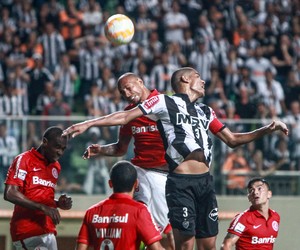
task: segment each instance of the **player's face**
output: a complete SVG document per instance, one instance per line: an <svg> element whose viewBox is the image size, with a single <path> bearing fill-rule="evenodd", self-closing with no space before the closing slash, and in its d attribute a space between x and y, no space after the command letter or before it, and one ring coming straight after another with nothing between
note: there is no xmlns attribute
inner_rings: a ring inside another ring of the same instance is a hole
<svg viewBox="0 0 300 250"><path fill-rule="evenodd" d="M197 92L200 98L205 96L205 81L201 79L201 78L198 72L197 71L193 71L190 75L190 81L191 79L190 88L195 92Z"/></svg>
<svg viewBox="0 0 300 250"><path fill-rule="evenodd" d="M270 190L268 190L268 188L266 184L260 181L253 183L252 187L249 189L248 190L248 198L252 205L254 206L258 205L262 205L266 203L271 198L272 194Z"/></svg>
<svg viewBox="0 0 300 250"><path fill-rule="evenodd" d="M141 102L145 100L142 100L143 88L143 83L141 80L141 79L133 77L127 77L129 78L122 79L122 80L119 84L118 88L120 93L129 103L133 103L136 104Z"/></svg>
<svg viewBox="0 0 300 250"><path fill-rule="evenodd" d="M59 159L63 154L67 146L67 138L65 137L58 137L56 138L51 138L51 140L47 140L46 138L43 139L44 147L45 147L44 154L45 158L51 163L59 160Z"/></svg>

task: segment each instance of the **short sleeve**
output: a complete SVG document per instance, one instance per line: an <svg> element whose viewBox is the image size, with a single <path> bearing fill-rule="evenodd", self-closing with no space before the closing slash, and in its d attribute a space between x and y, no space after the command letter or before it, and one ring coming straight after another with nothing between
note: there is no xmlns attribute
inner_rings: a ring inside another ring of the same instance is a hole
<svg viewBox="0 0 300 250"><path fill-rule="evenodd" d="M162 94L154 96L151 98L146 100L138 106L142 111L144 115L153 114L159 113L159 112L163 110L164 106L164 95Z"/></svg>
<svg viewBox="0 0 300 250"><path fill-rule="evenodd" d="M227 231L232 234L236 235L240 237L244 232L246 229L246 223L244 215L243 217L243 212L242 214L238 214L232 221Z"/></svg>
<svg viewBox="0 0 300 250"><path fill-rule="evenodd" d="M211 116L210 121L209 130L214 134L218 133L219 132L224 128L225 128L225 126L217 117L214 111L210 108L211 112Z"/></svg>
<svg viewBox="0 0 300 250"><path fill-rule="evenodd" d="M78 243L82 243L88 245L92 245L89 239L89 230L88 226L87 217L88 216L87 213L86 213L81 226L79 233L77 237L77 241Z"/></svg>
<svg viewBox="0 0 300 250"><path fill-rule="evenodd" d="M156 224L153 218L145 205L140 209L139 214L139 216L137 222L137 230L143 242L147 245L149 245L155 242L160 240L162 237Z"/></svg>
<svg viewBox="0 0 300 250"><path fill-rule="evenodd" d="M23 187L24 182L28 172L27 169L28 164L30 164L29 159L23 154L15 158L8 171L7 176L5 183L11 185L15 185Z"/></svg>

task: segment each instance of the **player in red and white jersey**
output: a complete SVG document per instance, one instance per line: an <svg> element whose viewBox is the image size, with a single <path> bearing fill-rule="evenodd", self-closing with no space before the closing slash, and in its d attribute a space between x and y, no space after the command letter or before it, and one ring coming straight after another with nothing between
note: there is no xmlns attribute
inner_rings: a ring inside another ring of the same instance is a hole
<svg viewBox="0 0 300 250"><path fill-rule="evenodd" d="M250 208L236 216L230 224L227 235L224 239L221 249L224 250L231 250L234 245L236 250L272 250L278 234L280 218L279 214L273 210L269 208L269 201L272 196L269 184L265 179L258 177L250 180L247 187L248 191L248 199L251 203Z"/></svg>
<svg viewBox="0 0 300 250"><path fill-rule="evenodd" d="M163 143L155 121L146 116L142 116L129 122L125 125L121 126L119 133L118 141L108 145L90 145L84 154L84 158L88 158L97 155L116 156L120 156L125 154L132 138L134 138L134 157L130 160L136 167L138 175L139 186L134 195L134 199L142 202L147 205L157 224L160 231L167 236L162 239L162 244L169 250L175 249L172 229L169 223L168 214L168 209L165 197L165 185L168 171L168 167L165 158L165 152ZM119 78L118 83L118 88L122 96L130 103L124 110L129 110L135 107L140 103L159 94L158 90L149 90L144 84L143 79L132 73L126 73Z"/></svg>
<svg viewBox="0 0 300 250"><path fill-rule="evenodd" d="M66 137L62 137L62 129L58 127L50 127L44 133L42 142L37 149L33 148L17 156L9 168L5 184L4 199L15 204L10 229L12 239L16 249L36 249L40 247L55 250L57 246L55 235L56 235L56 226L60 221L60 215L57 208L69 210L72 206L72 199L64 194L60 196L58 200L55 199L55 189L59 174L61 170L61 166L58 161L66 148L67 142Z"/></svg>
<svg viewBox="0 0 300 250"><path fill-rule="evenodd" d="M142 203L138 202L133 199L133 194L138 185L137 172L134 166L129 161L120 161L113 166L110 172L109 186L113 188L113 194L108 198L94 205L87 210L77 239L77 250L88 250L89 246L96 250L100 249L131 250L139 249L142 240L149 250L163 250L160 241L162 237L146 205Z"/></svg>

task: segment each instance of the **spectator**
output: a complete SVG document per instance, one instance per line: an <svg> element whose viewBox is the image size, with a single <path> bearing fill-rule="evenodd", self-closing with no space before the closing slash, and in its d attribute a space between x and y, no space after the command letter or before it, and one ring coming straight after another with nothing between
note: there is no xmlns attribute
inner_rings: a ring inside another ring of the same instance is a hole
<svg viewBox="0 0 300 250"><path fill-rule="evenodd" d="M36 12L32 5L30 1L21 1L21 9L15 14L17 14L17 18L18 32L22 41L25 41L30 33L37 28L37 17Z"/></svg>
<svg viewBox="0 0 300 250"><path fill-rule="evenodd" d="M282 116L286 113L285 98L283 89L281 84L273 78L273 73L271 69L267 69L265 72L265 82L266 88L261 94L261 96L264 102L270 107L270 106L274 106L276 116ZM264 82L259 82L259 86L260 85Z"/></svg>
<svg viewBox="0 0 300 250"><path fill-rule="evenodd" d="M6 123L4 121L0 123L0 164L1 168L0 179L0 191L2 192L4 191L4 187L3 183L6 178L7 172L11 163L13 159L19 152L18 142L16 137L10 135L8 132Z"/></svg>
<svg viewBox="0 0 300 250"><path fill-rule="evenodd" d="M36 103L36 115L42 115L43 112L45 107L50 104L55 100L55 92L54 83L52 82L46 82L44 86L44 91L40 94L38 96Z"/></svg>
<svg viewBox="0 0 300 250"><path fill-rule="evenodd" d="M66 8L61 10L59 14L60 26L60 32L64 38L67 50L71 48L72 45L74 40L78 38L82 35L82 29L81 24L83 16L81 12L76 9L75 2L74 0L67 0L66 3Z"/></svg>
<svg viewBox="0 0 300 250"><path fill-rule="evenodd" d="M86 194L103 194L108 195L110 192L108 183L109 177L109 171L105 157L99 155L96 157L88 159L88 167L84 182L82 187ZM89 139L86 144L86 148L92 144L98 144L100 145L105 144L105 141L101 139L101 133L100 129L96 127L91 127L88 132Z"/></svg>
<svg viewBox="0 0 300 250"><path fill-rule="evenodd" d="M250 69L245 65L241 65L239 68L239 75L240 77L236 84L234 85L232 89L237 98L239 96L241 91L244 91L241 89L245 89L245 91L247 91L250 101L253 102L257 101L259 97L259 95L257 83L250 78Z"/></svg>
<svg viewBox="0 0 300 250"><path fill-rule="evenodd" d="M169 61L169 57L167 52L165 51L166 52L162 52L160 58L160 62L152 68L150 75L151 82L151 86L154 86L159 92L164 93L172 93L172 90L170 85L169 82L171 78L172 73L176 70L177 67Z"/></svg>
<svg viewBox="0 0 300 250"><path fill-rule="evenodd" d="M24 70L26 74L26 80L28 84L29 102L29 114L33 115L36 114L36 102L39 95L40 94L44 91L45 85L48 82L54 82L54 77L50 72L48 69L43 66L43 59L41 54L39 54L35 53L32 58L33 58L34 62L34 66L31 68L28 67L24 69Z"/></svg>
<svg viewBox="0 0 300 250"><path fill-rule="evenodd" d="M55 65L54 74L55 83L56 87L63 95L63 97L66 103L73 109L74 96L75 92L75 82L78 78L76 66L72 64L71 65L69 56L65 53L60 55L60 63L57 65Z"/></svg>
<svg viewBox="0 0 300 250"><path fill-rule="evenodd" d="M229 43L225 37L224 39L223 32L220 28L215 28L214 31L214 38L210 43L209 50L213 53L216 64L215 66L216 66L222 79L225 79L225 70L227 64L228 66L228 61L227 52L229 49Z"/></svg>
<svg viewBox="0 0 300 250"><path fill-rule="evenodd" d="M276 68L277 69L276 80L280 82L282 85L286 84L286 80L288 72L292 69L293 64L293 60L294 54L291 41L288 35L283 33L280 37L279 42L276 47L274 54L271 58L271 60L273 64Z"/></svg>
<svg viewBox="0 0 300 250"><path fill-rule="evenodd" d="M43 122L45 128L46 127L53 126L57 126L63 128L68 126L70 121L68 121L67 117L71 115L71 109L69 105L64 101L62 93L58 90L55 90L54 95L54 100L50 103L44 107L42 115L47 116L59 116L63 119L57 120L53 119L53 118Z"/></svg>
<svg viewBox="0 0 300 250"><path fill-rule="evenodd" d="M226 178L227 194L242 194L247 184L248 176L251 172L251 170L247 161L245 157L244 156L243 148L239 148L235 149L230 153L227 156L222 167L222 170L223 176L224 174Z"/></svg>
<svg viewBox="0 0 300 250"><path fill-rule="evenodd" d="M27 115L29 112L29 104L28 83L26 82L27 78L24 71L23 67L21 65L17 65L19 66L16 66L14 71L9 74L8 79L8 83L14 90L14 95L16 96L16 100L18 104L19 105L18 110L20 110L19 115Z"/></svg>
<svg viewBox="0 0 300 250"><path fill-rule="evenodd" d="M190 57L188 60L189 64L193 66L199 73L202 77L204 81L210 81L211 79L211 68L216 65L216 62L214 57L211 51L207 51L206 46L206 42L204 38L200 38L196 40L197 49L191 53Z"/></svg>
<svg viewBox="0 0 300 250"><path fill-rule="evenodd" d="M95 35L97 30L96 26L100 25L103 21L102 16L102 12L101 5L95 0L87 0L89 1L84 1L84 5L83 3L81 7L82 15L82 26L84 35Z"/></svg>
<svg viewBox="0 0 300 250"><path fill-rule="evenodd" d="M171 10L166 13L163 19L164 31L164 41L168 43L169 42L178 42L180 43L183 39L183 30L189 27L189 22L187 17L184 13L180 11L180 6L179 2L175 1L173 1L171 5Z"/></svg>
<svg viewBox="0 0 300 250"><path fill-rule="evenodd" d="M258 84L258 91L260 94L264 93L265 89L265 85L261 84L261 82L265 81L265 72L268 68L269 69L273 72L274 76L276 74L276 70L275 68L269 59L262 57L263 53L263 48L259 45L258 44L254 50L254 56L246 60L245 65L249 68L250 72L250 76L252 80Z"/></svg>
<svg viewBox="0 0 300 250"><path fill-rule="evenodd" d="M199 39L204 39L205 45L204 43L204 48L207 49L209 49L209 45L211 41L212 41L214 37L213 28L209 20L208 19L207 15L203 13L204 14L199 15L198 20L198 25L194 31L195 37L194 39L197 41L201 40Z"/></svg>
<svg viewBox="0 0 300 250"><path fill-rule="evenodd" d="M255 117L256 111L255 103L252 102L248 94L248 89L244 87L241 87L235 103L236 105L236 113L243 119L252 119Z"/></svg>
<svg viewBox="0 0 300 250"><path fill-rule="evenodd" d="M151 33L156 31L158 27L158 23L149 15L149 10L147 7L146 3L139 3L137 7L137 14L135 18L135 33L134 40L140 44L147 44L149 36Z"/></svg>
<svg viewBox="0 0 300 250"><path fill-rule="evenodd" d="M170 42L168 45L167 54L168 52L169 62L177 67L182 67L187 65L187 59L183 53L182 52L181 48L180 43L176 42Z"/></svg>
<svg viewBox="0 0 300 250"><path fill-rule="evenodd" d="M100 76L100 71L102 64L102 58L103 54L101 50L96 46L96 40L93 36L89 35L89 36L74 41L74 49L72 54L79 59L79 66L80 88L79 92L82 98L84 98L84 95L88 93L92 83L97 80Z"/></svg>
<svg viewBox="0 0 300 250"><path fill-rule="evenodd" d="M295 162L296 163L295 168L296 170L300 170L300 105L299 98L298 100L294 100L290 105L290 112L285 118L289 125L290 123L291 135L291 157Z"/></svg>
<svg viewBox="0 0 300 250"><path fill-rule="evenodd" d="M43 50L43 54L44 66L53 74L56 66L59 64L61 54L66 52L66 49L64 40L62 35L57 31L56 30L54 25L52 21L46 21L44 29L42 34L38 39L38 43L40 43Z"/></svg>

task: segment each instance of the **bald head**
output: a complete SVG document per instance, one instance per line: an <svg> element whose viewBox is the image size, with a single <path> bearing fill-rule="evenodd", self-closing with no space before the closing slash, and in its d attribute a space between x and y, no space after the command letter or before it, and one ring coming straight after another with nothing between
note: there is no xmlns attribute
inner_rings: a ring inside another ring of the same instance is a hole
<svg viewBox="0 0 300 250"><path fill-rule="evenodd" d="M129 73L126 73L122 75L118 78L117 84L119 89L120 89L120 86L126 81L138 81L138 80L142 81L142 79L138 76L135 74L131 72L127 72Z"/></svg>

